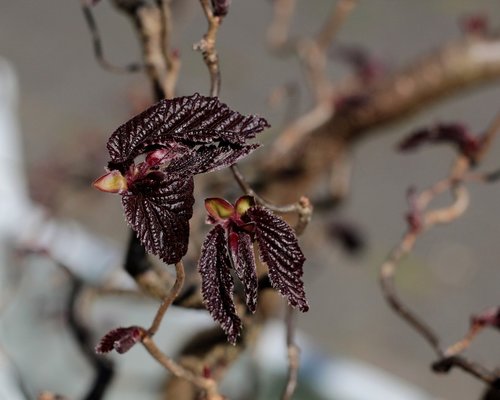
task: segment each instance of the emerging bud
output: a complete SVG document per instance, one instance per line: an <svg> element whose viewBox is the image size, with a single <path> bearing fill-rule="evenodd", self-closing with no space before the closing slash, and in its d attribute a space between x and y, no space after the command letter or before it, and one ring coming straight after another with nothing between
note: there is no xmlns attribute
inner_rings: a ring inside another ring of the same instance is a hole
<svg viewBox="0 0 500 400"><path fill-rule="evenodd" d="M144 333L143 329L137 326L132 326L125 328L117 328L107 333L100 341L95 349L96 353L101 354L107 353L114 350L121 354L126 352L144 337Z"/></svg>
<svg viewBox="0 0 500 400"><path fill-rule="evenodd" d="M93 186L99 190L104 192L115 193L121 193L127 190L127 181L125 177L117 170L113 170L104 175L97 179L93 182Z"/></svg>
<svg viewBox="0 0 500 400"><path fill-rule="evenodd" d="M247 210L251 207L255 205L255 202L253 197L249 196L242 196L236 201L235 206L235 207L237 214L241 216L246 213Z"/></svg>
<svg viewBox="0 0 500 400"><path fill-rule="evenodd" d="M471 318L471 325L474 326L474 325L484 327L488 326L491 327L500 328L500 307L492 307L485 310L478 314L473 315Z"/></svg>
<svg viewBox="0 0 500 400"><path fill-rule="evenodd" d="M235 211L233 205L224 199L220 198L206 198L205 201L205 207L210 216L216 221L227 219L233 216Z"/></svg>

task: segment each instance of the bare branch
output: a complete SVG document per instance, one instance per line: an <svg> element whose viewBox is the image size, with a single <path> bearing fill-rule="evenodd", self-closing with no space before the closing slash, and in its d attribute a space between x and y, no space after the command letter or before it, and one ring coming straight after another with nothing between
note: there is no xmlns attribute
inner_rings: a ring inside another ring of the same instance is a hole
<svg viewBox="0 0 500 400"><path fill-rule="evenodd" d="M92 40L95 58L101 66L101 67L110 72L115 73L131 73L141 71L144 67L138 63L133 63L123 67L114 65L105 58L100 34L97 23L92 12L92 8L82 1L81 5L85 20L87 24Z"/></svg>
<svg viewBox="0 0 500 400"><path fill-rule="evenodd" d="M218 54L216 48L217 33L221 22L222 17L218 16L214 16L209 0L199 0L202 7L208 23L208 30L201 40L192 47L195 50L201 51L204 61L209 71L211 84L210 87L210 96L215 97L219 95L221 83Z"/></svg>
<svg viewBox="0 0 500 400"><path fill-rule="evenodd" d="M319 175L315 172L328 170L332 159L336 158L339 153L371 132L381 133L386 130L374 129L399 120L418 111L422 108L471 87L477 87L482 84L500 78L500 39L496 37L478 37L457 41L415 61L406 68L396 72L390 77L376 82L373 87L357 89L340 94L345 106L335 111L334 100L330 101L330 117L325 117L323 123L316 125L313 131L291 136L287 142L286 153L280 151L276 146L273 150L273 157L268 157L269 162L262 166L267 172L264 176L263 184L281 184L272 180L292 165L297 169L302 170L300 174L309 187ZM268 168L275 172L271 175Z"/></svg>
<svg viewBox="0 0 500 400"><path fill-rule="evenodd" d="M150 328L149 328L147 332L149 336L153 336L158 330L165 313L170 305L172 304L178 295L182 288L184 283L185 278L185 274L184 267L182 261L175 264L176 274L176 280L174 285L171 289L167 296L164 297Z"/></svg>
<svg viewBox="0 0 500 400"><path fill-rule="evenodd" d="M294 319L295 315L293 307L287 306L285 319L287 352L288 356L288 366L287 383L281 397L282 400L291 400L295 391L298 381L298 375L300 364L300 348L295 343L295 323Z"/></svg>

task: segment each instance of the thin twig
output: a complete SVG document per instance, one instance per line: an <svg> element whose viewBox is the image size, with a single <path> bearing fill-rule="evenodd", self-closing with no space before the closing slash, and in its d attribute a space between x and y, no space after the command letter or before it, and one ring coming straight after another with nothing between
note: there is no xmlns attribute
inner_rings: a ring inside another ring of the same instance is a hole
<svg viewBox="0 0 500 400"><path fill-rule="evenodd" d="M162 320L167 310L177 297L183 286L185 278L185 272L183 263L184 262L180 261L175 264L176 274L176 280L173 287L172 287L167 296L163 299L161 304L150 327L147 332L149 336L153 336L158 330L160 326Z"/></svg>
<svg viewBox="0 0 500 400"><path fill-rule="evenodd" d="M498 112L494 119L484 134L482 138L482 142L481 149L478 153L474 159L476 163L480 161L489 150L493 141L500 131L500 112Z"/></svg>
<svg viewBox="0 0 500 400"><path fill-rule="evenodd" d="M322 27L315 39L318 46L321 50L326 51L340 30L340 29L357 3L357 0L338 0L329 16L327 21Z"/></svg>
<svg viewBox="0 0 500 400"><path fill-rule="evenodd" d="M473 327L465 338L445 350L441 348L439 337L430 326L408 308L398 296L395 289L395 274L402 258L412 250L419 235L437 224L448 223L457 219L464 213L469 203L468 192L464 185L464 181L472 176L469 173L471 162L466 156L461 155L456 160L447 179L438 182L420 193L414 201L414 207L420 221L417 225L411 225L402 240L391 253L380 269L380 281L383 293L387 301L397 314L418 332L431 346L440 359L432 365L435 372L447 372L452 368L456 366L487 383L494 385L500 384L500 376L475 363L456 355L467 348L480 329ZM425 211L432 199L449 189L454 197L454 202L449 206L435 210ZM475 161L479 161L491 146L491 142L500 129L500 112L495 118L485 135L484 148Z"/></svg>
<svg viewBox="0 0 500 400"><path fill-rule="evenodd" d="M267 35L267 39L270 46L275 49L281 49L287 44L289 35L290 27L296 5L296 0L276 0L273 2L274 8L273 19L268 29Z"/></svg>
<svg viewBox="0 0 500 400"><path fill-rule="evenodd" d="M473 324L465 337L447 348L444 353L445 357L455 356L461 353L467 349L470 345L475 337L484 329L484 325Z"/></svg>
<svg viewBox="0 0 500 400"><path fill-rule="evenodd" d="M92 12L92 8L82 1L81 5L85 20L91 35L94 53L96 59L101 66L101 67L110 72L115 73L132 73L140 71L143 69L143 65L137 63L133 63L123 67L114 65L105 58L100 34L97 23Z"/></svg>
<svg viewBox="0 0 500 400"><path fill-rule="evenodd" d="M209 0L200 0L200 2L208 23L208 29L206 33L198 43L194 44L193 49L201 52L210 74L210 96L215 97L219 95L221 83L218 54L216 48L217 33L221 22L221 17L217 16L214 16Z"/></svg>
<svg viewBox="0 0 500 400"><path fill-rule="evenodd" d="M292 399L294 393L298 382L298 375L300 364L300 348L296 345L294 335L295 337L295 313L293 307L287 306L285 318L286 334L286 340L288 359L288 367L287 382L284 388L281 398L283 400L288 400Z"/></svg>

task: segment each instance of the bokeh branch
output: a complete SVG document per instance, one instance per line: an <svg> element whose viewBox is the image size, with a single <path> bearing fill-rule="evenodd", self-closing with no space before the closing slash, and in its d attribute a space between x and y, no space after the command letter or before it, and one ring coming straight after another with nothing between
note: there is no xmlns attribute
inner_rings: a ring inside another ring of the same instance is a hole
<svg viewBox="0 0 500 400"><path fill-rule="evenodd" d="M472 330L466 338L447 349L443 349L438 333L419 316L409 308L397 293L395 285L395 276L402 259L412 251L419 236L436 225L453 222L465 212L469 204L469 195L464 183L469 179L472 160L476 166L482 159L490 148L493 140L500 129L500 116L497 115L489 128L481 138L482 145L474 155L473 159L463 154L458 156L447 178L418 193L409 193L410 210L407 216L408 224L408 229L399 243L393 250L380 268L380 280L382 291L388 303L396 313L427 341L434 351L439 360L432 365L434 371L442 373L450 371L453 367L457 367L491 385L497 386L500 381L500 375L487 369L478 363L473 362L458 354L464 350L477 333L476 330ZM428 210L431 201L437 196L448 191L453 195L453 203L446 207Z"/></svg>

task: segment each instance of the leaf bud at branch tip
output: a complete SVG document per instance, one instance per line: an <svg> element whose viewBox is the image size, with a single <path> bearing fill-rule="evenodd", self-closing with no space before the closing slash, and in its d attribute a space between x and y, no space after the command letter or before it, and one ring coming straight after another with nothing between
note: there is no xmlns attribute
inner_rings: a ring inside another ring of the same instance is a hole
<svg viewBox="0 0 500 400"><path fill-rule="evenodd" d="M127 190L127 180L118 170L114 170L109 172L97 179L93 182L93 186L99 190L104 192L113 193L121 193Z"/></svg>

